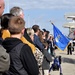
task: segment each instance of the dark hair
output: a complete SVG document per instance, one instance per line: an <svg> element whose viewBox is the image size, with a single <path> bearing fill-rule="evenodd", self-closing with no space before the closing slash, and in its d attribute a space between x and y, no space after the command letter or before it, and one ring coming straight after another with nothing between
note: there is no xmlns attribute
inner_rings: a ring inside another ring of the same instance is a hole
<svg viewBox="0 0 75 75"><path fill-rule="evenodd" d="M37 32L39 30L39 26L37 25L33 25L32 28L34 31L35 32Z"/></svg>
<svg viewBox="0 0 75 75"><path fill-rule="evenodd" d="M45 32L46 32L46 29L41 29Z"/></svg>
<svg viewBox="0 0 75 75"><path fill-rule="evenodd" d="M50 32L48 31L46 31L46 35L45 35L46 37L47 39Z"/></svg>
<svg viewBox="0 0 75 75"><path fill-rule="evenodd" d="M2 38L2 30L0 28L0 38Z"/></svg>
<svg viewBox="0 0 75 75"><path fill-rule="evenodd" d="M1 16L1 25L2 29L7 29L8 27L8 23L11 17L15 15L9 14L11 13L7 13Z"/></svg>

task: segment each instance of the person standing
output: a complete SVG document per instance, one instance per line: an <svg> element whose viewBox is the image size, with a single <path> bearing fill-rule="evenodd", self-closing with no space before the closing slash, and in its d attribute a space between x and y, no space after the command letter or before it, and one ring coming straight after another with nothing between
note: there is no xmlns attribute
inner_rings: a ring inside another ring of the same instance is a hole
<svg viewBox="0 0 75 75"><path fill-rule="evenodd" d="M68 54L72 55L72 49L71 51L72 46L71 45L72 43L71 40L67 48L67 55L70 55Z"/></svg>
<svg viewBox="0 0 75 75"><path fill-rule="evenodd" d="M36 48L35 47L35 46L29 36L28 36L26 31L24 31L24 33L23 37L21 37L22 42L29 45L30 46L33 53L34 53ZM23 9L19 7L15 6L16 7L12 7L10 10L10 13L15 16L18 16L24 19L24 16Z"/></svg>
<svg viewBox="0 0 75 75"><path fill-rule="evenodd" d="M52 56L48 53L47 49L47 45L43 44L39 37L40 30L38 25L33 25L32 27L34 31L34 43L35 45L43 54L44 55L42 65L42 70L44 75L48 75L49 71L49 67L50 63L52 60ZM48 61L48 62L47 63L47 61Z"/></svg>
<svg viewBox="0 0 75 75"><path fill-rule="evenodd" d="M7 51L10 55L11 58L9 59L11 60L10 63L11 61L9 71L6 72L6 75L38 75L39 73L39 69L36 61L31 49L28 45L23 43L20 39L22 37L24 33L25 27L25 22L21 17L15 16L11 18L8 25L8 28L11 35L11 37L5 39L2 44L3 45L6 50L7 48Z"/></svg>
<svg viewBox="0 0 75 75"><path fill-rule="evenodd" d="M3 40L8 37L10 37L10 33L8 29L8 23L11 17L13 16L15 16L9 13L6 13L2 15L1 18L1 26L2 38Z"/></svg>
<svg viewBox="0 0 75 75"><path fill-rule="evenodd" d="M4 49L3 45L2 47L2 43L3 39L2 41L2 34L0 29L0 74L1 75L6 71L9 69L10 63L10 59L9 55L6 51L6 49ZM0 0L0 27L1 29L1 17L4 11L5 5L5 4L4 0Z"/></svg>

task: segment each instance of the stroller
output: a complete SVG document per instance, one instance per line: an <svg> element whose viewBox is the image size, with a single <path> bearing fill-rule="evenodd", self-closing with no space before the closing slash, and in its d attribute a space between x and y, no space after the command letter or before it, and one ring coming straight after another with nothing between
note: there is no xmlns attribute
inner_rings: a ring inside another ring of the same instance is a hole
<svg viewBox="0 0 75 75"><path fill-rule="evenodd" d="M54 59L54 61L49 70L49 74L51 70L55 71L59 71L60 68L60 75L64 75L62 74L61 61L61 56L56 56Z"/></svg>

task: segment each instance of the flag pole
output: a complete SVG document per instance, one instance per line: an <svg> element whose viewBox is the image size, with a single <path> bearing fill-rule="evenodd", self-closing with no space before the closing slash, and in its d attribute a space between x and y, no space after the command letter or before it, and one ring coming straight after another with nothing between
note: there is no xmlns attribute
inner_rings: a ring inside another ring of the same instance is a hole
<svg viewBox="0 0 75 75"><path fill-rule="evenodd" d="M50 20L50 22L53 26L55 24Z"/></svg>

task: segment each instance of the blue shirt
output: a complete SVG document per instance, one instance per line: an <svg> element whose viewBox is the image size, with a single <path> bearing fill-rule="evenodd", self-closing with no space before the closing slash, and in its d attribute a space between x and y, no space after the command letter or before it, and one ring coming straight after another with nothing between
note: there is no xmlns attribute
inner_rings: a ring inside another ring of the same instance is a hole
<svg viewBox="0 0 75 75"><path fill-rule="evenodd" d="M35 33L34 36L34 42L35 46L41 50L45 49L44 48L44 46L37 35Z"/></svg>

